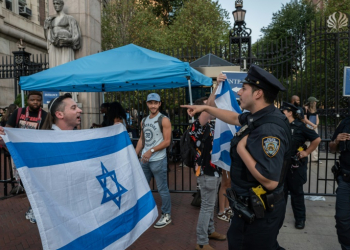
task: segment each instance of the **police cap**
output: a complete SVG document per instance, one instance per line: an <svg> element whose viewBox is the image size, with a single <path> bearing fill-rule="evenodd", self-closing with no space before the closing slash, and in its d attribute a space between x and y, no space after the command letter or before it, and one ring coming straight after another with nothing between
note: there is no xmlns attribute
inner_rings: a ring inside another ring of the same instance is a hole
<svg viewBox="0 0 350 250"><path fill-rule="evenodd" d="M277 78L268 72L261 68L256 65L252 64L249 69L247 77L241 82L244 83L251 84L256 86L257 87L270 92L276 95L277 95L279 91L286 91L286 88L281 84Z"/></svg>
<svg viewBox="0 0 350 250"><path fill-rule="evenodd" d="M298 110L298 108L294 105L290 103L284 102L283 103L281 107L282 112L284 110L285 110L297 112Z"/></svg>

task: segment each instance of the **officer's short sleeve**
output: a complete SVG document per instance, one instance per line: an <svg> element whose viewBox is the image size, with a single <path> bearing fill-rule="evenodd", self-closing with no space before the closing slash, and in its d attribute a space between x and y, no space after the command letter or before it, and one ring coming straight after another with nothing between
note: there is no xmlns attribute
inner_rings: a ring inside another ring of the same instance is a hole
<svg viewBox="0 0 350 250"><path fill-rule="evenodd" d="M298 107L299 112L300 110L299 116L300 114L301 119L304 119L304 111L302 107Z"/></svg>
<svg viewBox="0 0 350 250"><path fill-rule="evenodd" d="M241 114L238 116L239 123L242 125L247 123L247 119L248 115L252 114L250 112L246 112Z"/></svg>
<svg viewBox="0 0 350 250"><path fill-rule="evenodd" d="M301 127L304 137L305 135L305 139L309 140L311 142L320 137L315 131L316 130L314 130L307 128L305 124L300 125L303 127Z"/></svg>
<svg viewBox="0 0 350 250"><path fill-rule="evenodd" d="M268 123L260 126L251 133L248 138L247 144L247 148L250 153L257 163L255 167L261 175L270 180L279 181L283 165L285 152L288 150L287 136L284 131L281 127L275 124Z"/></svg>

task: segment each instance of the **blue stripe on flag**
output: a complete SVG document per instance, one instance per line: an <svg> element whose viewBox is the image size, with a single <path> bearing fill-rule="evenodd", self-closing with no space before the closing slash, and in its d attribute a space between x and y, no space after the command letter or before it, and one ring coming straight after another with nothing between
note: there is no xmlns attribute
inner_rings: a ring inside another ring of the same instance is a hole
<svg viewBox="0 0 350 250"><path fill-rule="evenodd" d="M80 237L59 249L65 250L72 249L79 249L92 250L103 249L132 231L136 225L141 220L149 213L153 210L156 205L151 191L147 193L137 201L136 205L124 213L113 219L95 230Z"/></svg>
<svg viewBox="0 0 350 250"><path fill-rule="evenodd" d="M215 139L213 143L212 154L215 154L221 151L220 146L223 144L230 142L233 137L232 132L229 130L227 130L220 134L220 137Z"/></svg>
<svg viewBox="0 0 350 250"><path fill-rule="evenodd" d="M221 153L219 160L225 163L226 165L231 166L231 160L230 153L228 151L224 150Z"/></svg>
<svg viewBox="0 0 350 250"><path fill-rule="evenodd" d="M230 97L231 105L236 112L240 114L241 112L241 110L236 100L236 98L232 90L231 89L230 85L226 79L225 81L222 85L221 93L217 94L215 99L221 98L220 97L228 92L229 92Z"/></svg>
<svg viewBox="0 0 350 250"><path fill-rule="evenodd" d="M83 141L69 142L45 143L34 143L30 142L20 143L14 143L10 142L6 144L10 151L17 168L20 168L26 166L30 168L50 166L54 165L86 160L111 154L121 150L131 144L130 138L127 132L125 131L116 135L109 137L87 140Z"/></svg>

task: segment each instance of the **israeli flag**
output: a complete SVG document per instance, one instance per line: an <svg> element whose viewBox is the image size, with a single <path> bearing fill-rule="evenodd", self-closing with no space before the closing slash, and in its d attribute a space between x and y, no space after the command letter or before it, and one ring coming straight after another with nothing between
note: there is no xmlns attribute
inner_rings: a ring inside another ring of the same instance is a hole
<svg viewBox="0 0 350 250"><path fill-rule="evenodd" d="M216 118L215 128L214 139L211 159L212 163L225 170L230 171L231 162L230 153L230 143L235 133L239 130L239 126L231 125L224 122ZM215 100L216 105L218 108L232 111L236 112L240 114L242 113L234 94L227 80L226 80L221 84L219 86L215 94L216 95Z"/></svg>
<svg viewBox="0 0 350 250"><path fill-rule="evenodd" d="M46 131L15 129L5 128L6 136L3 137L17 167L25 188L36 219L42 241L43 249L89 249L93 250L102 249L124 249L131 245L156 219L158 215L157 207L127 132L122 124L99 129L73 131Z"/></svg>

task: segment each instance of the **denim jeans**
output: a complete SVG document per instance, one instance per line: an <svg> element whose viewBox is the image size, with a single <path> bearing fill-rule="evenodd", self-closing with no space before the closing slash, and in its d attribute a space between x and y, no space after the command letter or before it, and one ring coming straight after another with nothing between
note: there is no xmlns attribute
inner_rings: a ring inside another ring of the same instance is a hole
<svg viewBox="0 0 350 250"><path fill-rule="evenodd" d="M144 162L141 162L142 169L149 184L153 175L154 176L159 194L160 194L162 202L161 210L163 214L170 214L171 212L171 202L170 193L168 188L167 177L167 159L166 157L158 161L142 163Z"/></svg>
<svg viewBox="0 0 350 250"><path fill-rule="evenodd" d="M345 182L341 175L338 178L338 186L336 192L336 213L335 217L336 221L336 226L339 243L341 244L342 250L350 250L350 182Z"/></svg>
<svg viewBox="0 0 350 250"><path fill-rule="evenodd" d="M206 245L209 243L208 234L215 232L214 219L213 221L215 203L217 196L218 188L221 181L221 177L210 176L206 175L202 175L197 178L197 180L200 186L201 194L201 206L197 226L197 244L202 245Z"/></svg>

